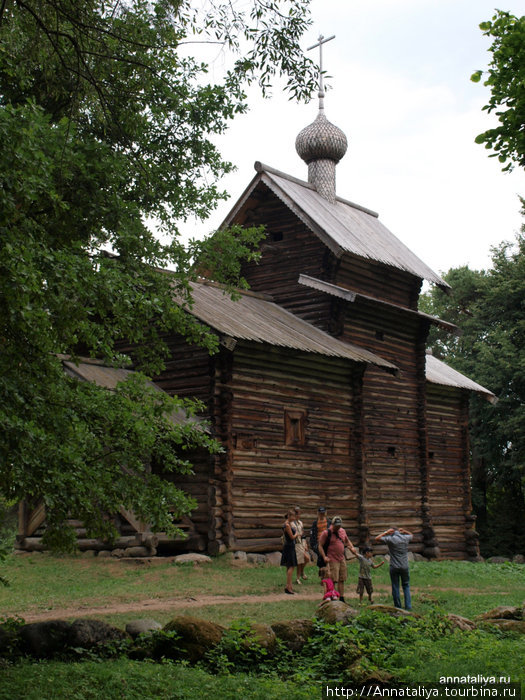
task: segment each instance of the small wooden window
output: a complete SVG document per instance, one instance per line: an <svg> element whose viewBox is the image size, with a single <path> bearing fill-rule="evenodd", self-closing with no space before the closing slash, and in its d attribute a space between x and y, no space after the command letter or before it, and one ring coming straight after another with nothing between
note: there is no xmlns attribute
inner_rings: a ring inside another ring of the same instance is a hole
<svg viewBox="0 0 525 700"><path fill-rule="evenodd" d="M381 330L377 330L375 334L377 340L382 341L384 340L384 332Z"/></svg>
<svg viewBox="0 0 525 700"><path fill-rule="evenodd" d="M305 445L306 411L296 410L289 410L285 409L284 418L284 428L285 446L298 446Z"/></svg>
<svg viewBox="0 0 525 700"><path fill-rule="evenodd" d="M394 446L389 446L387 449L389 455L391 456L395 456L396 452L396 447Z"/></svg>
<svg viewBox="0 0 525 700"><path fill-rule="evenodd" d="M428 454L428 458L430 459L434 459L434 455L435 457L434 451L429 451Z"/></svg>
<svg viewBox="0 0 525 700"><path fill-rule="evenodd" d="M273 242L278 242L283 240L284 236L282 231L276 231L270 233L270 240Z"/></svg>

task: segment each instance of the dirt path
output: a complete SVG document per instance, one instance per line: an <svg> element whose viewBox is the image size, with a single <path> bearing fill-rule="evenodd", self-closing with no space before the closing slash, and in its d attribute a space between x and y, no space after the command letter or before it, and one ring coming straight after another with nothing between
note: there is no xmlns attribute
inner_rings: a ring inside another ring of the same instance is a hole
<svg viewBox="0 0 525 700"><path fill-rule="evenodd" d="M251 603L278 602L289 598L284 592L259 595L230 596L220 595L203 595L196 598L192 597L174 598L159 598L138 600L128 603L110 603L95 607L81 605L68 608L55 608L41 612L35 611L30 611L21 615L27 623L55 619L63 619L96 615L120 614L142 612L146 616L149 611L162 610L172 610L198 608L213 605L221 605ZM296 600L320 600L319 590L297 593Z"/></svg>
<svg viewBox="0 0 525 700"><path fill-rule="evenodd" d="M159 610L168 611L176 611L182 609L197 609L208 606L219 605L230 605L278 602L291 599L283 592L264 594L255 594L238 596L216 595L203 595L196 597L189 596L174 598L145 598L126 603L114 603L110 602L97 606L85 604L42 611L32 610L25 612L21 615L27 623L57 619L67 619L98 615L122 614L139 612L145 616L151 611ZM303 590L298 591L293 600L320 600L320 590ZM455 589L435 587L429 587L423 590L413 589L414 594L421 593L430 594L434 591L453 591L472 595L472 591L460 588ZM375 590L382 593L390 591L390 586L380 584L375 586ZM356 604L355 594L352 590L350 601L351 605ZM494 595L506 595L503 591ZM3 612L6 617L11 613Z"/></svg>

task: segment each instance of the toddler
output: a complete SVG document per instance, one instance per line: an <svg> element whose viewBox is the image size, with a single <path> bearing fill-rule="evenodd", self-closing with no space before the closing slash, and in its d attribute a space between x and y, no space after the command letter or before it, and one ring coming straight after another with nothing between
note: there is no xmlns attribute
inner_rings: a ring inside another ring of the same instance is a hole
<svg viewBox="0 0 525 700"><path fill-rule="evenodd" d="M329 575L329 571L328 567L321 567L319 570L319 574L324 590L323 600L338 600L340 596L339 592L334 588L334 584L332 580Z"/></svg>

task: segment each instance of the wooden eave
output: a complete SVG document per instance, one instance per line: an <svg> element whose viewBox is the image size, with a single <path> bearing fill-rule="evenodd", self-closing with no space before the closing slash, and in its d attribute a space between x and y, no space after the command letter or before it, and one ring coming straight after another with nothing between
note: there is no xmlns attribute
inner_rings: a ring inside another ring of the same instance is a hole
<svg viewBox="0 0 525 700"><path fill-rule="evenodd" d="M301 273L298 279L299 284L313 288L317 290L343 299L351 303L361 299L411 315L427 321L450 332L459 333L458 327L454 324L445 321L434 316L386 301L332 284Z"/></svg>

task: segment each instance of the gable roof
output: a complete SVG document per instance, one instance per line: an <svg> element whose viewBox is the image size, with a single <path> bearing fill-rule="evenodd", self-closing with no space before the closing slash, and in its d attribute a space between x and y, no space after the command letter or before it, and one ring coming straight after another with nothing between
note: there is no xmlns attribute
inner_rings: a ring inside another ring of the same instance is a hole
<svg viewBox="0 0 525 700"><path fill-rule="evenodd" d="M291 211L339 257L347 253L397 268L445 288L449 288L448 284L422 261L379 221L377 213L339 197L332 203L320 195L311 184L290 176L258 162L254 165L258 173L254 178L224 222L223 227L229 225L259 183L263 182Z"/></svg>
<svg viewBox="0 0 525 700"><path fill-rule="evenodd" d="M491 403L497 403L497 398L494 394L484 387L465 376L442 361L430 354L426 354L426 378L429 382L441 385L464 389L482 394Z"/></svg>
<svg viewBox="0 0 525 700"><path fill-rule="evenodd" d="M240 299L233 301L222 286L206 281L192 284L193 305L187 309L194 316L220 333L237 340L247 340L312 353L376 365L392 372L396 372L398 367L367 350L339 340L269 300L267 296L251 293L241 292Z"/></svg>
<svg viewBox="0 0 525 700"><path fill-rule="evenodd" d="M125 369L112 367L103 364L103 361L92 358L79 358L75 361L71 360L69 356L57 355L62 362L63 367L66 374L80 381L91 382L110 391L114 391L118 383L126 380L134 371ZM208 429L199 416L190 415L184 410L179 408L172 411L169 416L170 421L175 425L183 425L193 423L199 424L208 433ZM164 393L163 389L152 382L147 382L148 386L157 391Z"/></svg>

